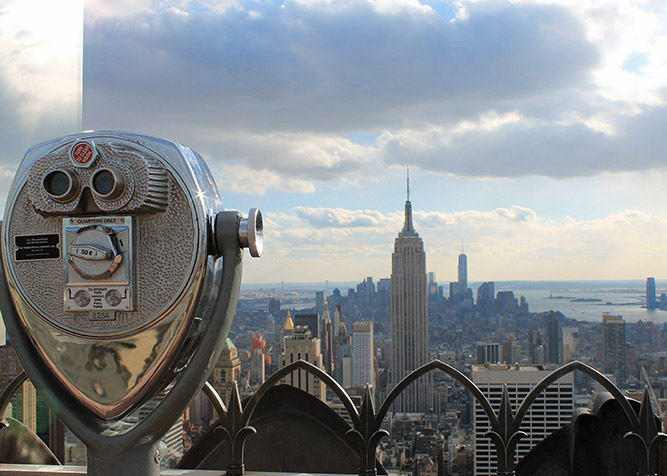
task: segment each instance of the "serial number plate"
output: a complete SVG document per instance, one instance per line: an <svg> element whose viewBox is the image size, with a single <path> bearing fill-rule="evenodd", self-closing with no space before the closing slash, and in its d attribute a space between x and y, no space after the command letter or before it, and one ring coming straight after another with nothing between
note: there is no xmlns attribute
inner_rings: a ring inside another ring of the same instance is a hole
<svg viewBox="0 0 667 476"><path fill-rule="evenodd" d="M105 310L100 311L89 311L89 321L112 321L116 319L115 311Z"/></svg>

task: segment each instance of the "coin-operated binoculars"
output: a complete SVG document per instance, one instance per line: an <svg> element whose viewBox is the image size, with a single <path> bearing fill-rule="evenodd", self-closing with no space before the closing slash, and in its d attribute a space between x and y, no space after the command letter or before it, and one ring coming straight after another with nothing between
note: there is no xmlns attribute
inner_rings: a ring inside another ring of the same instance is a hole
<svg viewBox="0 0 667 476"><path fill-rule="evenodd" d="M220 353L233 318L239 291L244 246L255 256L262 254L262 215L254 208L245 219L236 211L223 211L215 183L201 155L179 144L143 135L117 132L91 132L59 138L30 148L19 167L8 197L2 229L2 278L0 282L0 303L8 333L30 379L67 426L87 445L89 476L159 475L158 443L206 381ZM171 383L171 389L153 413L126 432L118 421Z"/></svg>

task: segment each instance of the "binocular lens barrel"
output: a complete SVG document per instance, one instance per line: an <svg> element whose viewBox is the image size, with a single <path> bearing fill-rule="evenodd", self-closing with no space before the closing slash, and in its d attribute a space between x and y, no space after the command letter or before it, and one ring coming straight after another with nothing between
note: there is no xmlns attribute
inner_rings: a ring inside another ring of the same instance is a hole
<svg viewBox="0 0 667 476"><path fill-rule="evenodd" d="M77 176L70 171L65 169L58 169L45 174L43 181L43 185L48 194L55 200L59 202L65 202L70 200L78 193L79 183Z"/></svg>
<svg viewBox="0 0 667 476"><path fill-rule="evenodd" d="M91 185L94 192L101 198L107 200L118 198L122 195L125 189L125 180L122 172L114 168L107 168L101 169L94 173L91 179Z"/></svg>

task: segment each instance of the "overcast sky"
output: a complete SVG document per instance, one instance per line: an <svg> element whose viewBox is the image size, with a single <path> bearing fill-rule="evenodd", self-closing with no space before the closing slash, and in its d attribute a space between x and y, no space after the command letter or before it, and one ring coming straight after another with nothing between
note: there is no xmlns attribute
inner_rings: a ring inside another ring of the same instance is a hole
<svg viewBox="0 0 667 476"><path fill-rule="evenodd" d="M45 16L57 25L51 40L33 16L18 17L17 7L37 0L0 0L0 142L0 194L3 198L19 156L32 143L82 128L135 130L183 142L205 156L217 180L226 208L260 207L266 218L266 254L259 260L246 261L245 282L359 281L366 276L389 277L394 237L402 227L406 169L409 165L415 227L425 241L428 267L442 283L456 278L456 257L464 244L471 280L664 278L667 265L667 6L663 0L444 1L391 0L215 1L86 1L82 53L80 4Z"/></svg>

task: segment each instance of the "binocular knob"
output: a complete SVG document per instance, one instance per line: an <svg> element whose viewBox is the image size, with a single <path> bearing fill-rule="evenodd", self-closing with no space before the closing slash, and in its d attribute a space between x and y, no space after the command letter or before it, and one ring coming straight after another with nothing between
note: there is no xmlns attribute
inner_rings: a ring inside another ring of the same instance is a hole
<svg viewBox="0 0 667 476"><path fill-rule="evenodd" d="M248 217L240 220L238 231L239 241L242 247L248 248L251 256L254 257L261 257L263 250L263 221L261 211L257 208L251 208L248 213Z"/></svg>

